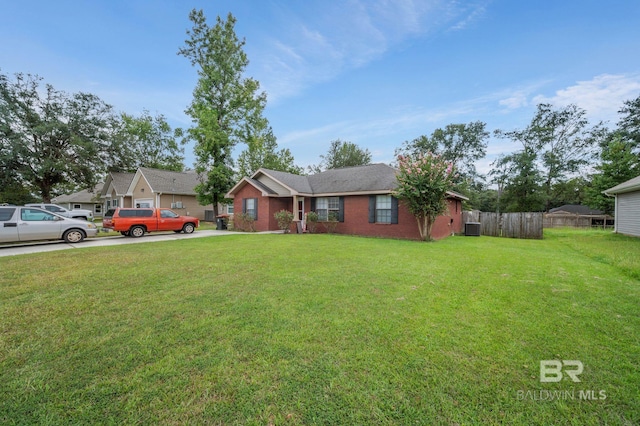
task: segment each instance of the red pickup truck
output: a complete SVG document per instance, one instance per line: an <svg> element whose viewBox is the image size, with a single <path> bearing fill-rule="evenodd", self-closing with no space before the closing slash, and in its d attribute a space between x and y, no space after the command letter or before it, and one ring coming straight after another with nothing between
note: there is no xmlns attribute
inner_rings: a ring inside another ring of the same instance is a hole
<svg viewBox="0 0 640 426"><path fill-rule="evenodd" d="M163 208L115 208L117 209L107 211L103 218L103 228L110 229L117 231L126 236L137 237L143 236L146 232L165 231L183 232L187 234L193 233L195 229L199 226L199 219L191 216L182 216L169 209Z"/></svg>

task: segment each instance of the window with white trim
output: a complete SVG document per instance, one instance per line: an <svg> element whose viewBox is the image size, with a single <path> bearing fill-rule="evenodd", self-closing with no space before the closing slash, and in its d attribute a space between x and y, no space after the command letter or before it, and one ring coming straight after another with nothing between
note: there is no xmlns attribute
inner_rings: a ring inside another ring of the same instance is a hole
<svg viewBox="0 0 640 426"><path fill-rule="evenodd" d="M336 220L339 216L339 212L340 208L339 197L322 197L316 199L316 212L318 215L318 221L328 221L332 211L335 215Z"/></svg>

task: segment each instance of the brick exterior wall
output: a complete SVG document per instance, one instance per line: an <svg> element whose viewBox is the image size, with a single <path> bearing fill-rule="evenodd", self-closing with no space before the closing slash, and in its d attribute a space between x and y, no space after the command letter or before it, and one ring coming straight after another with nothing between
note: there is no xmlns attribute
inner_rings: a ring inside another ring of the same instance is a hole
<svg viewBox="0 0 640 426"><path fill-rule="evenodd" d="M254 198L258 198L258 212L257 219L254 224L256 231L279 230L274 214L278 211L284 209L289 211L293 211L293 197L276 198L272 197L263 197L260 191L251 185L246 185L234 195L234 214L242 214L243 199Z"/></svg>
<svg viewBox="0 0 640 426"><path fill-rule="evenodd" d="M381 224L368 222L369 212L369 195L357 195L359 196L344 196L344 222L339 223L336 229L337 233L343 234L410 239L420 239L417 222L415 218L400 201L398 208L398 224ZM263 197L260 191L251 185L246 185L234 195L234 208L236 213L242 213L242 200L246 198L258 198L258 218L255 224L256 231L278 230L277 222L274 217L275 212L283 209L294 212L293 197ZM432 238L437 239L445 238L453 233L462 233L462 208L460 200L448 199L448 213L439 217L433 227L432 232ZM311 198L305 196L305 213L310 212ZM326 228L320 223L316 232L326 232ZM295 226L292 226L292 232L295 232Z"/></svg>
<svg viewBox="0 0 640 426"><path fill-rule="evenodd" d="M416 219L400 201L398 207L398 224L368 223L369 209L369 195L361 196L350 196L344 197L344 222L339 223L336 229L336 233L345 234L406 239L420 239L420 236ZM457 200L448 200L449 213L438 218L432 229L432 238L437 239L445 238L453 233L460 233L462 226L462 215L461 202ZM325 232L324 226L320 224L317 232Z"/></svg>

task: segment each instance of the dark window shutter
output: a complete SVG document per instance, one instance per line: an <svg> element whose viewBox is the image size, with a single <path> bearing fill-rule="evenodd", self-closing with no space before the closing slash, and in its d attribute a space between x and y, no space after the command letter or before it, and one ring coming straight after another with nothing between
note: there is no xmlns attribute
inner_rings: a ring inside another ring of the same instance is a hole
<svg viewBox="0 0 640 426"><path fill-rule="evenodd" d="M391 224L398 224L398 199L392 196L391 199Z"/></svg>
<svg viewBox="0 0 640 426"><path fill-rule="evenodd" d="M246 198L243 198L242 201L242 213L245 214L246 212Z"/></svg>
<svg viewBox="0 0 640 426"><path fill-rule="evenodd" d="M254 198L254 204L255 208L254 212L254 220L257 220L258 218L258 198Z"/></svg>
<svg viewBox="0 0 640 426"><path fill-rule="evenodd" d="M339 197L339 207L338 218L339 222L344 222L344 197Z"/></svg>
<svg viewBox="0 0 640 426"><path fill-rule="evenodd" d="M311 198L310 203L310 211L314 211L315 213L316 207L316 198Z"/></svg>
<svg viewBox="0 0 640 426"><path fill-rule="evenodd" d="M369 223L375 223L375 213L376 201L376 197L375 195L371 195L370 197L369 195L369 208L368 215Z"/></svg>

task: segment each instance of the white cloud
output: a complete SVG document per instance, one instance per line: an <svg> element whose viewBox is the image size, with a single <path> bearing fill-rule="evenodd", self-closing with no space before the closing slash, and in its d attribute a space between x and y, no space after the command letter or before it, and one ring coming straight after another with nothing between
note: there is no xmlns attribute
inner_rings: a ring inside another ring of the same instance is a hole
<svg viewBox="0 0 640 426"><path fill-rule="evenodd" d="M289 11L282 31L277 35L266 39L265 44L254 54L258 65L257 76L268 94L270 103L300 93L308 86L331 80L344 71L363 66L378 58L403 41L437 31L446 31L449 25L461 29L484 12L484 4L463 5L453 0L351 0L333 5L329 4L315 10L317 15L301 16Z"/></svg>
<svg viewBox="0 0 640 426"><path fill-rule="evenodd" d="M525 92L519 91L521 92L516 92L510 97L499 101L499 105L504 106L510 110L528 106L528 97Z"/></svg>
<svg viewBox="0 0 640 426"><path fill-rule="evenodd" d="M617 112L622 106L624 101L634 99L640 95L640 74L603 74L586 81L578 81L575 85L556 91L554 96L549 97L542 95L534 96L532 103L550 103L557 107L572 104L584 109L591 120L617 122Z"/></svg>

